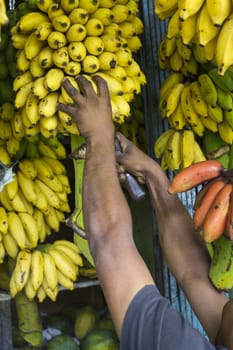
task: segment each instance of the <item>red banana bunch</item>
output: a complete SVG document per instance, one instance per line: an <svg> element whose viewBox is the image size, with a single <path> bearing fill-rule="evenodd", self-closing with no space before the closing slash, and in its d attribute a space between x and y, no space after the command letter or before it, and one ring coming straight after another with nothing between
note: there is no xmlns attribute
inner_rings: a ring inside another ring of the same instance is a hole
<svg viewBox="0 0 233 350"><path fill-rule="evenodd" d="M170 193L184 192L201 184L204 185L197 195L194 206L194 213L193 218L195 229L200 231L205 241L209 243L212 242L224 234L231 240L233 240L233 169L227 170L222 167L221 163L215 160L207 160L205 161L193 164L179 172L173 179L168 189L169 194Z"/></svg>

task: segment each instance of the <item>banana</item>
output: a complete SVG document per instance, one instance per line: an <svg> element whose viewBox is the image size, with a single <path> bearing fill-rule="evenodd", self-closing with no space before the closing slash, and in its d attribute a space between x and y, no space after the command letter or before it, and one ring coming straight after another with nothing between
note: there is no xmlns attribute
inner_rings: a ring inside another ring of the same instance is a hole
<svg viewBox="0 0 233 350"><path fill-rule="evenodd" d="M13 271L14 281L15 279L16 288L17 292L18 292L22 291L29 277L30 268L31 264L31 254L30 250L26 249L20 250L17 256L15 267Z"/></svg>
<svg viewBox="0 0 233 350"><path fill-rule="evenodd" d="M180 21L180 28L179 33L181 36L182 40L185 45L190 45L193 41L194 38L196 34L196 30L197 14L195 14L190 16L184 21Z"/></svg>
<svg viewBox="0 0 233 350"><path fill-rule="evenodd" d="M67 46L68 54L71 60L75 61L80 62L84 59L87 53L87 50L83 42L72 42Z"/></svg>
<svg viewBox="0 0 233 350"><path fill-rule="evenodd" d="M33 204L28 201L25 197L21 189L19 187L18 192L18 196L19 196L21 201L25 208L25 212L30 213L28 214L32 215L34 211L34 207Z"/></svg>
<svg viewBox="0 0 233 350"><path fill-rule="evenodd" d="M27 177L33 180L34 179L36 178L37 174L37 169L34 164L32 160L24 158L19 161L18 166L21 172Z"/></svg>
<svg viewBox="0 0 233 350"><path fill-rule="evenodd" d="M167 191L172 194L179 192L183 192L191 189L198 185L215 178L220 176L221 172L223 168L222 164L216 160L207 160L192 164L188 167L183 169L177 174L175 176L172 180L170 185Z"/></svg>
<svg viewBox="0 0 233 350"><path fill-rule="evenodd" d="M65 159L67 158L67 154L66 149L62 142L59 140L57 140L56 146L53 148L56 154L56 158L62 160L60 159ZM67 179L66 175L65 178L66 179Z"/></svg>
<svg viewBox="0 0 233 350"><path fill-rule="evenodd" d="M76 8L74 8L69 14L69 18L72 24L76 24L74 23L85 25L88 20L89 16L88 12L84 8L78 7Z"/></svg>
<svg viewBox="0 0 233 350"><path fill-rule="evenodd" d="M233 234L233 193L232 191L230 198L229 211L228 209L227 219L225 227L226 234L227 238L229 238L232 242Z"/></svg>
<svg viewBox="0 0 233 350"><path fill-rule="evenodd" d="M207 43L203 48L203 52L207 60L207 61L211 61L214 60L216 51L216 47L217 43L218 35L217 35Z"/></svg>
<svg viewBox="0 0 233 350"><path fill-rule="evenodd" d="M218 98L217 96L217 103L222 109L227 111L230 112L233 108L233 102L231 93L229 91L225 91L219 87L217 86L216 86Z"/></svg>
<svg viewBox="0 0 233 350"><path fill-rule="evenodd" d="M64 14L62 15L61 15L54 17L52 21L52 25L55 31L62 32L66 32L69 28L71 26L71 22L69 16L65 14Z"/></svg>
<svg viewBox="0 0 233 350"><path fill-rule="evenodd" d="M87 36L92 36L97 37L103 34L105 25L104 24L98 17L92 17L94 18L89 18L85 25L86 31Z"/></svg>
<svg viewBox="0 0 233 350"><path fill-rule="evenodd" d="M67 46L66 46L55 50L53 50L52 57L52 61L55 66L59 68L63 68L67 66L69 62L70 58L69 59L69 54Z"/></svg>
<svg viewBox="0 0 233 350"><path fill-rule="evenodd" d="M27 238L26 235L23 225L17 213L13 211L9 212L8 213L8 219L7 217L8 222L8 226L9 232L15 240L20 249L25 249L26 247Z"/></svg>
<svg viewBox="0 0 233 350"><path fill-rule="evenodd" d="M75 286L74 287L74 282L71 280L66 276L59 270L57 270L57 274L58 280L59 285L67 289L68 290L72 290L70 291L74 290Z"/></svg>
<svg viewBox="0 0 233 350"><path fill-rule="evenodd" d="M109 8L103 8L99 7L95 12L91 14L91 18L97 19L102 22L103 26L105 26L110 25L114 20L115 22L115 18L113 10Z"/></svg>
<svg viewBox="0 0 233 350"><path fill-rule="evenodd" d="M36 295L36 291L33 286L29 275L29 278L28 278L23 290L26 296L29 300L33 300L34 299Z"/></svg>
<svg viewBox="0 0 233 350"><path fill-rule="evenodd" d="M154 152L157 159L161 158L164 152L168 141L170 137L174 134L175 130L176 129L167 129L157 138L154 144Z"/></svg>
<svg viewBox="0 0 233 350"><path fill-rule="evenodd" d="M26 72L29 69L30 65L30 60L27 59L25 53L24 49L19 49L17 50L16 59L16 65L19 72L20 73Z"/></svg>
<svg viewBox="0 0 233 350"><path fill-rule="evenodd" d="M79 7L85 9L88 13L89 15L96 11L99 6L99 1L93 0L80 0L79 3Z"/></svg>
<svg viewBox="0 0 233 350"><path fill-rule="evenodd" d="M36 208L42 212L44 216L49 214L49 204L46 196L45 195L38 186L35 186L34 189L35 192L37 197L36 202L34 204L35 208ZM43 230L42 235L44 235L44 231ZM39 234L40 236L40 233Z"/></svg>
<svg viewBox="0 0 233 350"><path fill-rule="evenodd" d="M232 129L233 129L233 110L224 110L223 114L224 116L224 120L227 121L227 122Z"/></svg>
<svg viewBox="0 0 233 350"><path fill-rule="evenodd" d="M190 86L188 83L183 89L181 93L181 102L184 115L184 116L187 121L187 122L198 136L202 136L204 132L204 125L203 125L199 116L195 111L192 105L191 94L190 90Z"/></svg>
<svg viewBox="0 0 233 350"><path fill-rule="evenodd" d="M109 69L106 73L116 79L120 81L123 81L127 79L128 78L126 77L131 75L126 71L127 67L124 68L119 65L117 65L113 68Z"/></svg>
<svg viewBox="0 0 233 350"><path fill-rule="evenodd" d="M224 75L224 74L227 70L233 63L233 55L231 50L230 49L233 36L233 17L231 16L224 22L219 33L217 42L216 47L216 53L215 58L218 69L219 76L220 75Z"/></svg>
<svg viewBox="0 0 233 350"><path fill-rule="evenodd" d="M114 23L109 24L111 25L104 26L104 29L103 34L107 35L120 36L121 36L122 31L119 25L120 24Z"/></svg>
<svg viewBox="0 0 233 350"><path fill-rule="evenodd" d="M32 75L29 69L21 74L17 75L17 76L13 81L13 91L15 92L19 90L22 86L32 81L33 79Z"/></svg>
<svg viewBox="0 0 233 350"><path fill-rule="evenodd" d="M118 65L122 67L126 67L132 64L133 59L132 54L132 53L129 49L125 48L119 48L118 50L114 52L117 57Z"/></svg>
<svg viewBox="0 0 233 350"><path fill-rule="evenodd" d="M39 186L40 189L43 193L47 199L48 202L50 206L55 208L58 209L60 208L60 201L58 197L55 192L48 187L45 183L38 179L36 179L35 182L36 186Z"/></svg>
<svg viewBox="0 0 233 350"><path fill-rule="evenodd" d="M73 61L69 61L67 65L64 68L64 73L71 76L75 76L74 77L78 75L81 71L81 64L79 62Z"/></svg>
<svg viewBox="0 0 233 350"><path fill-rule="evenodd" d="M62 193L63 191L63 186L58 177L57 177L54 173L52 178L47 178L49 177L39 175L38 178L49 187L52 191Z"/></svg>
<svg viewBox="0 0 233 350"><path fill-rule="evenodd" d="M16 260L17 254L18 256L19 249L18 245L16 241L10 233L7 233L3 235L2 240L4 247L5 250L9 257L10 257L15 260Z"/></svg>
<svg viewBox="0 0 233 350"><path fill-rule="evenodd" d="M54 2L52 3L48 6L47 13L50 20L52 23L53 18L56 18L54 17L59 16L65 14L65 13L61 6L58 2Z"/></svg>
<svg viewBox="0 0 233 350"><path fill-rule="evenodd" d="M112 96L111 101L111 103L114 103L117 108L117 114L126 118L130 115L130 107L129 103L125 100L124 96Z"/></svg>
<svg viewBox="0 0 233 350"><path fill-rule="evenodd" d="M75 24L72 24L66 33L66 36L67 40L69 43L77 41L83 41L85 38L87 34L86 29L84 25L77 23L73 23Z"/></svg>
<svg viewBox="0 0 233 350"><path fill-rule="evenodd" d="M49 92L59 90L59 89L61 86L62 79L64 78L64 71L58 68L52 68L46 73L44 81L44 85L47 89Z"/></svg>
<svg viewBox="0 0 233 350"><path fill-rule="evenodd" d="M19 20L17 24L17 30L21 32L33 32L37 27L39 25L43 22L48 22L49 20L48 16L44 13L33 11L22 16Z"/></svg>
<svg viewBox="0 0 233 350"><path fill-rule="evenodd" d="M49 229L50 231L59 232L60 225L60 221L56 212L55 208L53 206L49 206L49 213L43 218L45 218L46 228L46 234L47 236L51 234L48 230Z"/></svg>
<svg viewBox="0 0 233 350"><path fill-rule="evenodd" d="M201 9L198 15L196 23L196 27L198 42L201 46L204 46L218 35L220 28L214 25L209 15L206 3L205 3Z"/></svg>
<svg viewBox="0 0 233 350"><path fill-rule="evenodd" d="M35 33L36 32L32 32L28 37L25 43L24 49L26 57L26 58L30 60L38 55L42 48L45 46L46 42L47 41L39 40L38 39Z"/></svg>
<svg viewBox="0 0 233 350"><path fill-rule="evenodd" d="M84 46L85 44L86 49L89 54L98 56L103 53L104 49L104 43L101 38L89 35L89 36L86 37L84 41Z"/></svg>
<svg viewBox="0 0 233 350"><path fill-rule="evenodd" d="M233 269L231 268L232 264L232 252L233 246L231 241L223 235L214 242L215 246L213 258L212 258L209 270L209 277L214 286L218 289L226 291L231 289L233 284Z"/></svg>
<svg viewBox="0 0 233 350"><path fill-rule="evenodd" d="M43 286L44 285L41 285L38 290L37 292L37 296L39 303L41 303L46 299L47 295Z"/></svg>
<svg viewBox="0 0 233 350"><path fill-rule="evenodd" d="M44 49L42 49L38 55L30 60L30 65L29 69L31 73L33 78L33 83L35 79L39 78L44 76L46 72L46 68L41 66L40 63L41 63L40 58L41 52L44 52Z"/></svg>
<svg viewBox="0 0 233 350"><path fill-rule="evenodd" d="M53 258L49 253L45 252L43 252L43 265L44 269L43 272L44 278L45 278L49 288L53 291L54 290L55 290L58 284L57 268L55 262Z"/></svg>
<svg viewBox="0 0 233 350"><path fill-rule="evenodd" d="M38 150L41 156L46 156L52 158L57 159L57 156L55 152L50 146L46 144L42 141L41 140L38 144Z"/></svg>
<svg viewBox="0 0 233 350"><path fill-rule="evenodd" d="M232 192L232 184L225 184L220 190L215 197L210 209L207 214L204 221L202 228L202 234L205 242L210 243L217 239L223 234L225 227L230 201L230 196Z"/></svg>
<svg viewBox="0 0 233 350"><path fill-rule="evenodd" d="M208 116L208 109L206 101L205 101L201 92L200 85L200 83L196 80L197 81L193 81L190 85L190 89L191 99L192 105L198 115L205 117Z"/></svg>
<svg viewBox="0 0 233 350"><path fill-rule="evenodd" d="M181 133L180 139L181 159L181 167L182 169L186 168L191 165L194 161L194 147L195 139L194 134L192 130L183 130Z"/></svg>
<svg viewBox="0 0 233 350"><path fill-rule="evenodd" d="M113 13L113 22L118 24L123 22L127 20L130 14L130 8L122 4L118 3L111 8L111 10Z"/></svg>
<svg viewBox="0 0 233 350"><path fill-rule="evenodd" d="M233 140L233 130L232 128L226 120L223 120L222 122L218 124L218 130L219 134L223 141L230 145L232 144Z"/></svg>
<svg viewBox="0 0 233 350"><path fill-rule="evenodd" d="M36 0L36 4L39 10L43 12L47 13L49 6L55 2L55 0Z"/></svg>
<svg viewBox="0 0 233 350"><path fill-rule="evenodd" d="M57 114L55 114L53 115L45 118L41 118L39 122L39 127L41 134L47 136L48 134L48 137L52 137L53 135L57 135L58 118Z"/></svg>
<svg viewBox="0 0 233 350"><path fill-rule="evenodd" d="M218 123L214 120L208 115L204 116L203 115L199 115L200 118L202 123L206 129L207 129L213 132L217 132L218 130Z"/></svg>
<svg viewBox="0 0 233 350"><path fill-rule="evenodd" d="M37 291L41 285L43 280L44 272L44 261L43 257L42 252L37 249L36 249L32 251L31 258L31 262L30 273L29 277L31 281L33 287L35 291Z"/></svg>
<svg viewBox="0 0 233 350"><path fill-rule="evenodd" d="M209 210L210 210L214 202L215 198L222 188L225 186L226 182L222 179L221 178L209 182L207 185L207 189L203 197L198 205L199 206L195 208L194 216L193 214L193 219L194 225L196 230L201 230L203 227L204 222Z"/></svg>
<svg viewBox="0 0 233 350"><path fill-rule="evenodd" d="M66 256L72 261L74 265L81 266L83 266L83 260L79 252L78 254L76 250L75 252L74 249L70 249L70 247L60 244L58 244L54 246L54 249L58 251L58 252L62 252Z"/></svg>
<svg viewBox="0 0 233 350"><path fill-rule="evenodd" d="M169 117L168 121L171 126L175 129L178 130L183 130L186 126L187 128L188 124L184 115L181 103L179 103L177 107L170 117Z"/></svg>
<svg viewBox="0 0 233 350"><path fill-rule="evenodd" d="M217 68L213 68L208 71L208 74L215 84L217 86L221 89L226 92L230 92L233 91L233 80L229 70L226 71L223 76L222 76L218 74L218 70Z"/></svg>
<svg viewBox="0 0 233 350"><path fill-rule="evenodd" d="M163 157L165 157L166 163L169 169L173 171L173 170L177 170L180 168L181 162L181 154L180 141L180 137L181 135L179 131L175 130L175 132L169 138L164 151Z"/></svg>
<svg viewBox="0 0 233 350"><path fill-rule="evenodd" d="M182 83L176 83L172 88L167 98L166 109L166 116L168 119L175 110L180 102L180 99L181 93L184 87L184 84Z"/></svg>
<svg viewBox="0 0 233 350"><path fill-rule="evenodd" d="M53 116L56 112L56 108L58 100L59 95L58 91L52 91L41 100L39 101L38 110L39 116L42 118L44 118Z"/></svg>
<svg viewBox="0 0 233 350"><path fill-rule="evenodd" d="M27 40L29 36L29 33L21 33L17 32L13 34L11 34L11 40L13 47L17 49L18 50L24 50L25 45Z"/></svg>
<svg viewBox="0 0 233 350"><path fill-rule="evenodd" d="M58 291L58 284L54 290L51 289L48 284L46 279L44 277L42 284L42 286L46 294L46 296L54 302L55 302L57 297Z"/></svg>
<svg viewBox="0 0 233 350"><path fill-rule="evenodd" d="M67 256L63 253L51 247L48 251L48 252L54 260L57 268L60 271L68 278L72 281L76 281L78 273L78 266L73 264L72 260Z"/></svg>
<svg viewBox="0 0 233 350"><path fill-rule="evenodd" d="M32 179L26 176L20 171L17 172L17 173L19 185L26 199L33 204L35 204L37 201L37 196L34 189L34 183Z"/></svg>
<svg viewBox="0 0 233 350"><path fill-rule="evenodd" d="M47 39L49 35L52 31L53 29L52 24L49 20L48 22L42 22L37 26L35 30L35 34L38 40L47 40Z"/></svg>
<svg viewBox="0 0 233 350"><path fill-rule="evenodd" d="M14 210L19 213L20 212L27 212L28 209L24 202L22 198L22 193L20 190L15 194L14 198L11 199L10 202Z"/></svg>
<svg viewBox="0 0 233 350"><path fill-rule="evenodd" d="M66 169L64 165L61 161L57 159L53 159L49 157L44 156L43 159L44 161L50 165L52 169L54 174L56 175L60 175L61 174L66 175Z"/></svg>
<svg viewBox="0 0 233 350"><path fill-rule="evenodd" d="M118 51L121 47L121 42L119 38L113 35L107 35L105 34L100 36L101 40L102 39L104 45L104 49L105 51L114 52Z"/></svg>
<svg viewBox="0 0 233 350"><path fill-rule="evenodd" d="M223 2L210 0L206 0L206 4L209 16L214 24L214 25L218 27L222 25L227 18L228 18L232 11L232 2L231 0L227 0Z"/></svg>
<svg viewBox="0 0 233 350"><path fill-rule="evenodd" d="M31 91L28 95L26 101L25 108L28 119L31 123L32 126L38 124L36 123L40 120L39 107L39 101Z"/></svg>
<svg viewBox="0 0 233 350"><path fill-rule="evenodd" d="M4 261L6 253L4 245L1 241L0 244L0 263L2 264Z"/></svg>
<svg viewBox="0 0 233 350"><path fill-rule="evenodd" d="M8 231L8 225L7 212L4 206L0 206L0 230L1 234L2 234L6 235Z"/></svg>
<svg viewBox="0 0 233 350"><path fill-rule="evenodd" d="M103 78L106 82L107 83L110 95L119 95L119 96L123 95L123 88L121 82L113 77L105 73L101 72L97 72L96 71L95 76L99 76Z"/></svg>
<svg viewBox="0 0 233 350"><path fill-rule="evenodd" d="M39 234L37 226L33 216L26 212L19 212L18 215L23 225L25 233L26 233L27 239L28 248L35 248L37 245L39 237Z"/></svg>
<svg viewBox="0 0 233 350"><path fill-rule="evenodd" d="M68 33L69 32L65 33L58 31L52 31L49 35L47 41L48 44L50 48L55 50L63 47L66 46L68 38Z"/></svg>
<svg viewBox="0 0 233 350"><path fill-rule="evenodd" d="M208 115L209 117L218 123L222 122L223 120L223 111L221 107L217 104L214 106L213 107L209 104L207 105Z"/></svg>
<svg viewBox="0 0 233 350"><path fill-rule="evenodd" d="M64 239L58 239L60 240L55 240L53 243L53 245L54 247L59 246L64 246L70 249L71 250L72 250L77 254L81 253L80 249L78 247L74 242Z"/></svg>
<svg viewBox="0 0 233 350"><path fill-rule="evenodd" d="M32 82L29 82L27 83L21 87L20 87L16 93L14 101L14 105L16 109L19 109L23 107L26 103L27 98L30 92L31 92Z"/></svg>
<svg viewBox="0 0 233 350"><path fill-rule="evenodd" d="M53 66L53 54L54 50L49 46L48 45L44 47L43 47L39 53L38 55L38 59L40 67L45 69L50 68Z"/></svg>
<svg viewBox="0 0 233 350"><path fill-rule="evenodd" d="M38 240L41 244L42 243L45 241L46 237L46 227L45 222L44 215L42 211L36 207L34 210L33 215L35 221L37 225L39 235Z"/></svg>
<svg viewBox="0 0 233 350"><path fill-rule="evenodd" d="M38 103L40 99L41 100L47 96L49 92L47 88L45 86L45 76L41 76L43 77L36 78L33 82L33 83L31 87L31 91L32 93L38 101Z"/></svg>
<svg viewBox="0 0 233 350"><path fill-rule="evenodd" d="M38 176L47 177L49 179L53 179L54 177L53 169L52 169L50 165L43 160L43 158L34 158L32 161L35 168L36 168L37 172L37 178Z"/></svg>
<svg viewBox="0 0 233 350"><path fill-rule="evenodd" d="M5 209L5 210L9 211L13 211L14 209L9 198L8 193L5 186L4 188L3 186L3 188L0 193L0 201L2 205Z"/></svg>
<svg viewBox="0 0 233 350"><path fill-rule="evenodd" d="M6 145L7 151L9 154L11 158L15 158L19 153L21 140L16 137L15 138L12 130L12 136L6 141Z"/></svg>
<svg viewBox="0 0 233 350"><path fill-rule="evenodd" d="M207 73L203 73L197 77L200 84L200 87L202 95L205 101L212 106L216 106L217 102L217 91L214 83Z"/></svg>
<svg viewBox="0 0 233 350"><path fill-rule="evenodd" d="M183 22L184 21L189 17L193 15L198 12L201 8L205 1L203 0L198 0L194 2L191 2L187 0L183 0L183 1L178 2L178 7L180 11L180 18Z"/></svg>

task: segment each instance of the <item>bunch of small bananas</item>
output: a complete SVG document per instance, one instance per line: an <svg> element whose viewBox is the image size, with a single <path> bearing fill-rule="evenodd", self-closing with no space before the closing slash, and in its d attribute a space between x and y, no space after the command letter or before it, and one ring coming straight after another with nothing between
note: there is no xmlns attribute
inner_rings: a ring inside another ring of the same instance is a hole
<svg viewBox="0 0 233 350"><path fill-rule="evenodd" d="M50 244L39 245L34 250L24 249L19 251L15 260L15 265L10 277L9 288L11 296L14 297L19 292L23 290L28 298L31 300L37 297L39 302L41 302L47 297L54 301L56 300L59 291L59 287L64 287L71 291L75 288L74 284L78 277L79 273L79 269L83 264L83 259L77 246L72 242L65 240L58 240Z"/></svg>
<svg viewBox="0 0 233 350"><path fill-rule="evenodd" d="M169 17L167 34L162 45L165 49L170 57L168 61L164 55L164 49L160 48L161 60L165 66L170 65L177 68L184 66L184 71L187 69L195 73L197 69L197 65L196 61L200 63L204 63L212 60L216 61L219 75L223 75L233 63L233 57L231 52L232 42L233 19L232 15L233 9L231 0L222 1L208 0L197 0L193 1L185 0L177 0L169 1L160 0L155 2L155 14L162 20Z"/></svg>
<svg viewBox="0 0 233 350"><path fill-rule="evenodd" d="M184 169L194 163L206 160L206 158L201 148L195 138L193 131L189 129L177 130L173 128L169 128L162 133L157 139L154 145L154 152L156 157L161 160L161 166L163 170L171 170L171 171Z"/></svg>
<svg viewBox="0 0 233 350"><path fill-rule="evenodd" d="M92 74L102 76L106 81L110 90L113 117L114 121L121 123L130 115L130 103L136 94L140 93L142 84L146 82L145 76L134 57L134 53L139 50L142 44L139 36L143 30L143 24L138 15L138 0L121 1L111 0L104 1L84 0L71 2L67 0L61 1L37 1L38 10L30 12L21 17L11 31L11 38L13 46L17 49L17 67L19 74L13 82L13 90L15 95L14 104L26 124L26 128L32 128L46 137L53 136L59 133L78 134L78 129L70 116L57 110L56 106L59 101L68 104L73 102L61 86L62 78L67 77L78 88L74 78L78 74L84 74L95 85L91 78Z"/></svg>
<svg viewBox="0 0 233 350"><path fill-rule="evenodd" d="M231 86L233 77L230 76L231 72L229 69L228 74L223 77L219 76L216 68L212 68L208 73L202 73L192 81L185 79L184 75L178 72L174 72L167 76L160 91L160 99L159 110L162 117L167 118L170 125L177 130L181 130L185 128L191 128L199 137L203 137L204 133L206 129L219 133L220 137L228 144L232 144L233 140L233 106L231 90Z"/></svg>

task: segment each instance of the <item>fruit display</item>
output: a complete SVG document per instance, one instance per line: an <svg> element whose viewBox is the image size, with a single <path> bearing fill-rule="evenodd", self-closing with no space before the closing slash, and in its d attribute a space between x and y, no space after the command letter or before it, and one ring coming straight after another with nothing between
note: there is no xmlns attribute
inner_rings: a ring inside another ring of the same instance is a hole
<svg viewBox="0 0 233 350"><path fill-rule="evenodd" d="M233 112L232 101L233 81L231 55L229 44L232 40L229 29L232 18L232 1L227 1L223 4L219 1L206 0L191 4L187 1L174 1L169 3L162 1L155 1L154 6L155 15L162 21L167 19L167 30L159 45L158 56L158 62L160 69L169 71L160 89L159 104L159 112L161 116L172 130L176 130L170 140L175 146L173 151L169 153L170 145L164 141L169 139L167 132L160 140L156 140L154 147L156 157L161 160L162 167L166 170L180 170L201 159L193 157L197 142L204 154L200 157L208 159L209 151L204 148L206 136L213 145L218 134L224 143L230 146L233 141ZM188 162L182 158L187 156L182 143L185 139L184 134L189 134L189 141L186 140L186 149L188 148L189 158ZM224 167L228 167L225 154ZM193 134L187 133L186 130L191 130Z"/></svg>

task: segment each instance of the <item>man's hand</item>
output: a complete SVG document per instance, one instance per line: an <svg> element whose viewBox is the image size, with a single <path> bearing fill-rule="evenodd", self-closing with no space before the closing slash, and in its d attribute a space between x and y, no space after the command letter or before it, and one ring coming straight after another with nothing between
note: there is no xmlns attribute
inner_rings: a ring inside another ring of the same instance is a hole
<svg viewBox="0 0 233 350"><path fill-rule="evenodd" d="M106 83L101 77L93 77L93 80L97 87L98 92L96 93L90 81L80 75L75 78L76 81L81 91L79 91L70 83L68 79L64 79L62 85L73 100L74 104L70 105L59 103L57 109L68 114L73 118L80 132L87 140L93 137L98 138L99 136L102 140L106 137L113 137L114 133L114 125L112 119L112 115L110 99L108 88Z"/></svg>

